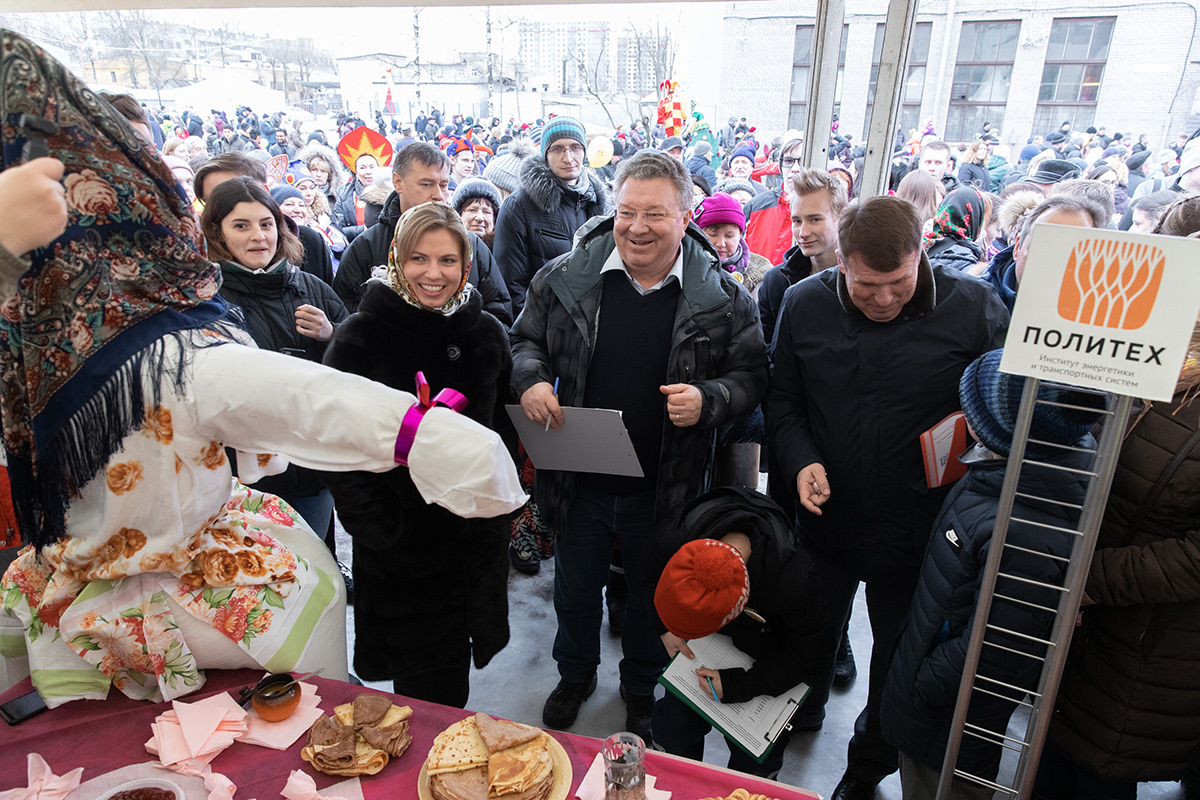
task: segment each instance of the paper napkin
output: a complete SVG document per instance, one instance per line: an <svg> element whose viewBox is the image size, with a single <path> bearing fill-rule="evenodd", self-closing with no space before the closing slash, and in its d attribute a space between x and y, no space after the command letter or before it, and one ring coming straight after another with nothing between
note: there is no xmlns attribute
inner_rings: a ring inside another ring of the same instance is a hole
<svg viewBox="0 0 1200 800"><path fill-rule="evenodd" d="M0 792L0 800L61 800L77 788L81 779L83 768L77 768L60 776L56 776L42 757L36 753L29 753L27 759L28 788L16 788Z"/></svg>
<svg viewBox="0 0 1200 800"><path fill-rule="evenodd" d="M329 787L325 790L326 794L318 794L314 779L306 773L299 770L293 770L289 776L287 783L281 793L284 800L362 800L361 785L357 776Z"/></svg>
<svg viewBox="0 0 1200 800"><path fill-rule="evenodd" d="M226 692L192 703L173 701L172 709L161 714L151 725L153 736L145 745L147 750L156 755L165 766L190 775L184 770L197 770L207 764L247 730L246 713Z"/></svg>

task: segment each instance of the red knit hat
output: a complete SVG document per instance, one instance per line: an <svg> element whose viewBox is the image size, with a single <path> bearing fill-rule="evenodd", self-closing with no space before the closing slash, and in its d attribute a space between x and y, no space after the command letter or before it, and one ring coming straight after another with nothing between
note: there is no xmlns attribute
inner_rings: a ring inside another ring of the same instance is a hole
<svg viewBox="0 0 1200 800"><path fill-rule="evenodd" d="M702 539L687 543L669 560L659 580L654 599L659 617L670 632L684 639L697 639L717 632L742 612L749 598L749 574L739 551L730 545L714 539Z"/></svg>

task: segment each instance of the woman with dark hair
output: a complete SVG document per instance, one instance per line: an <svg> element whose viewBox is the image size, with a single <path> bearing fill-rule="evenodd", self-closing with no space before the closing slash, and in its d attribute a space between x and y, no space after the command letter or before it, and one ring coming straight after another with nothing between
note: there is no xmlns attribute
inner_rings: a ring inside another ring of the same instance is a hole
<svg viewBox="0 0 1200 800"><path fill-rule="evenodd" d="M1118 168L1105 161L1099 161L1086 173L1085 178L1089 180L1094 180L1108 185L1113 190L1114 210L1114 219L1119 220L1124 214L1129 204L1129 198L1126 185L1128 171L1123 168ZM1122 179L1122 171L1126 177Z"/></svg>
<svg viewBox="0 0 1200 800"><path fill-rule="evenodd" d="M467 519L424 502L405 467L386 474L359 472L326 475L342 522L354 541L355 623L355 674L366 680L392 680L395 693L458 707L467 704L471 661L480 669L508 642L507 594L509 518ZM483 308L481 295L467 282L471 261L471 239L459 215L447 204L435 201L410 208L398 220L386 267L377 268L364 293L359 309L338 331L326 355L325 364L397 388L416 389L429 405L448 404L481 424L497 430L511 429L505 413L512 362L505 327Z"/></svg>
<svg viewBox="0 0 1200 800"><path fill-rule="evenodd" d="M319 279L298 269L304 255L301 242L284 223L283 212L263 187L250 178L240 177L223 182L210 192L200 224L208 245L209 256L219 262L222 275L221 297L243 310L253 339L259 347L320 363L335 326L348 317L345 308L333 289ZM333 499L314 471L291 464L284 473L267 477L255 483L255 489L279 496L289 503L321 537L328 530L333 511Z"/></svg>
<svg viewBox="0 0 1200 800"><path fill-rule="evenodd" d="M988 261L985 250L977 241L989 220L984 198L977 189L967 186L963 186L948 194L939 207L933 221L932 230L925 235L925 250L931 265L938 265L959 270L971 270Z"/></svg>

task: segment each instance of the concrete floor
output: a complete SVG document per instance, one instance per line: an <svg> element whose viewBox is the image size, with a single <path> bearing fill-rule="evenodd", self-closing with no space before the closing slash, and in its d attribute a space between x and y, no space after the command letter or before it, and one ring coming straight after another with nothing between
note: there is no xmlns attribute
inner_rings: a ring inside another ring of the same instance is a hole
<svg viewBox="0 0 1200 800"><path fill-rule="evenodd" d="M558 673L550 654L556 626L553 608L553 560L543 562L539 575L527 576L511 571L509 581L510 643L482 670L472 670L469 709L541 727L541 709L546 697L558 682ZM863 591L858 593L851 622L851 640L860 670L859 678L844 690L834 690L827 705L827 716L821 732L792 735L779 781L829 796L843 773L846 743L852 734L853 722L865 702L867 678L866 667L872 641ZM570 732L600 738L625 728L625 707L618 694L619 639L610 635L606 625L602 633L602 660L597 691L584 704ZM1139 786L1138 800L1184 800L1178 783L1146 783ZM709 734L704 761L724 766L729 753L721 735ZM899 775L892 775L880 785L876 800L902 800ZM338 554L347 564L351 548L349 538L338 525ZM352 663L355 632L352 611L348 612L347 631ZM390 682L366 684L390 692Z"/></svg>

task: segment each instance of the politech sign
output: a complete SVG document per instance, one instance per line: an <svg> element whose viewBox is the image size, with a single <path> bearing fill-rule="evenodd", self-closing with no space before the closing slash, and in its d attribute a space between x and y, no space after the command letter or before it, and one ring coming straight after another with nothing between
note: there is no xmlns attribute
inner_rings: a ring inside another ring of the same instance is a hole
<svg viewBox="0 0 1200 800"><path fill-rule="evenodd" d="M1200 307L1200 240L1043 224L1034 227L1001 364L1002 371L1165 402L1172 397Z"/></svg>

